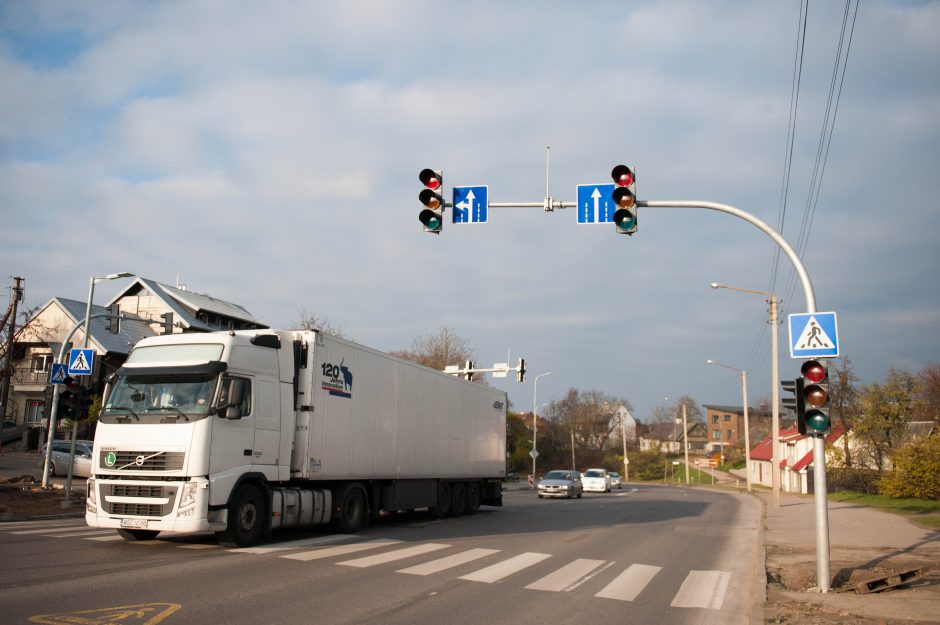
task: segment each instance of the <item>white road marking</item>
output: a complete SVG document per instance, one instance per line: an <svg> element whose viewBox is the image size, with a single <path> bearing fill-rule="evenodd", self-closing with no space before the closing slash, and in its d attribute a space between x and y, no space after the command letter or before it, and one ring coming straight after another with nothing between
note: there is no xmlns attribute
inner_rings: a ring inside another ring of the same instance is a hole
<svg viewBox="0 0 940 625"><path fill-rule="evenodd" d="M459 579L489 583L494 583L517 572L551 557L551 554L547 554L530 552L526 552L517 556L461 577Z"/></svg>
<svg viewBox="0 0 940 625"><path fill-rule="evenodd" d="M279 556L288 559L293 559L301 561L308 561L336 556L340 556L376 548L398 544L402 541L397 540L383 539L379 539L373 541L330 547Z"/></svg>
<svg viewBox="0 0 940 625"><path fill-rule="evenodd" d="M426 543L385 553L336 563L340 565L364 568L387 563L423 554L450 547L450 545L435 543Z"/></svg>
<svg viewBox="0 0 940 625"><path fill-rule="evenodd" d="M731 576L730 572L718 571L698 571L692 570L688 575L671 603L671 607L695 607L711 609L720 609Z"/></svg>
<svg viewBox="0 0 940 625"><path fill-rule="evenodd" d="M249 554L264 554L287 550L296 548L343 541L355 537L354 535L349 535L337 534L333 535L283 542L267 546L252 547L232 549L228 550L234 553Z"/></svg>
<svg viewBox="0 0 940 625"><path fill-rule="evenodd" d="M551 591L555 592L572 590L585 581L588 575L597 568L607 562L602 560L578 559L552 573L526 586L527 589Z"/></svg>
<svg viewBox="0 0 940 625"><path fill-rule="evenodd" d="M594 596L598 597L614 599L625 601L633 601L661 569L661 567L641 564L633 564Z"/></svg>
<svg viewBox="0 0 940 625"><path fill-rule="evenodd" d="M428 575L461 565L499 552L501 550L493 549L476 548L419 565L399 570L396 572L417 575Z"/></svg>

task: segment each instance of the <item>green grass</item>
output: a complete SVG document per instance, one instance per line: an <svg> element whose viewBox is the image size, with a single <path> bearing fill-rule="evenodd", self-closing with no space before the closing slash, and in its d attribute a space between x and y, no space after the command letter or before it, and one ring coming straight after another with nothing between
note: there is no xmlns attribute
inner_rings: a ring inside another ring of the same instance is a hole
<svg viewBox="0 0 940 625"><path fill-rule="evenodd" d="M851 491L839 491L828 494L829 499L835 501L854 503L868 506L903 515L919 525L932 529L940 529L940 501L936 500L906 499L900 499L879 495L869 495Z"/></svg>

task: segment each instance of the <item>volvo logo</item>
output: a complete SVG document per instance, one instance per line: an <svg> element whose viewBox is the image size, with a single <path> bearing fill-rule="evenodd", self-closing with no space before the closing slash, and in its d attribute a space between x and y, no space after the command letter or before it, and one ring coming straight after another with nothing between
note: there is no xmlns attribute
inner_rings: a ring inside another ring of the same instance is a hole
<svg viewBox="0 0 940 625"><path fill-rule="evenodd" d="M145 461L145 457L142 455L138 455L135 459L134 463L138 466L143 466L143 465Z"/></svg>

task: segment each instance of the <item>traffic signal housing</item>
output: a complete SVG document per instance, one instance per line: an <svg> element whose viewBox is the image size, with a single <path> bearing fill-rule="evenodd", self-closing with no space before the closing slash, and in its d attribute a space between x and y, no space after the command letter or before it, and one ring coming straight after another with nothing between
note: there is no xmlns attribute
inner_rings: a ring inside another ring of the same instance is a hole
<svg viewBox="0 0 940 625"><path fill-rule="evenodd" d="M805 435L805 405L803 395L804 381L802 377L791 380L781 381L782 390L787 393L792 393L794 397L786 397L781 400L784 407L794 412L800 433Z"/></svg>
<svg viewBox="0 0 940 625"><path fill-rule="evenodd" d="M162 321L163 327L163 334L165 335L173 333L174 319L174 314L171 312L166 312L161 314Z"/></svg>
<svg viewBox="0 0 940 625"><path fill-rule="evenodd" d="M524 358L519 358L517 368L517 382L523 382L525 378L526 372L526 363Z"/></svg>
<svg viewBox="0 0 940 625"><path fill-rule="evenodd" d="M801 368L801 372L803 376L803 387L800 395L805 407L805 413L799 430L801 434L825 434L831 427L829 412L829 400L830 394L828 374L828 370L821 360L811 359L804 362Z"/></svg>
<svg viewBox="0 0 940 625"><path fill-rule="evenodd" d="M106 308L108 316L106 319L106 327L111 334L118 334L120 331L120 309L119 305L115 303Z"/></svg>
<svg viewBox="0 0 940 625"><path fill-rule="evenodd" d="M618 165L611 170L611 176L614 182L614 189L612 195L612 199L615 207L613 219L617 233L631 235L637 231L636 190L635 171L626 165Z"/></svg>
<svg viewBox="0 0 940 625"><path fill-rule="evenodd" d="M424 168L419 174L419 179L425 188L419 194L419 200L424 207L419 214L419 220L424 226L424 231L436 234L442 232L443 222L444 200L442 195L443 189L443 179L442 172Z"/></svg>
<svg viewBox="0 0 940 625"><path fill-rule="evenodd" d="M66 419L75 420L79 418L80 411L81 395L83 388L77 380L70 376L66 376L62 383L63 389L60 391L58 405L57 414L59 418Z"/></svg>

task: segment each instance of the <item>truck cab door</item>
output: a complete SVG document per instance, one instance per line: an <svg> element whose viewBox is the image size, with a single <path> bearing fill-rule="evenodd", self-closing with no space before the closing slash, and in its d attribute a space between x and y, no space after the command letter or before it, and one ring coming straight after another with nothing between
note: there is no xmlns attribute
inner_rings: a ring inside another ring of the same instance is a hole
<svg viewBox="0 0 940 625"><path fill-rule="evenodd" d="M227 376L223 377L216 403L214 413L210 418L213 419L209 463L209 473L214 476L252 464L254 455L254 404L252 379L246 376ZM233 387L232 382L237 379L241 382L241 401L235 405L229 404L228 399Z"/></svg>

